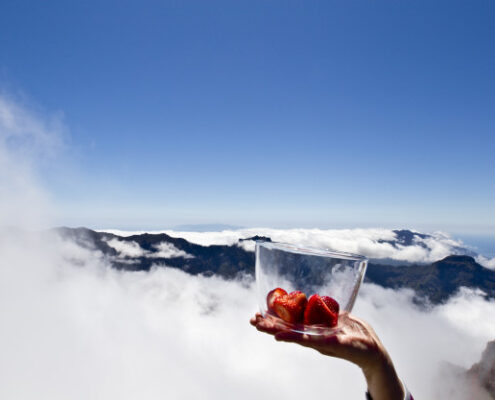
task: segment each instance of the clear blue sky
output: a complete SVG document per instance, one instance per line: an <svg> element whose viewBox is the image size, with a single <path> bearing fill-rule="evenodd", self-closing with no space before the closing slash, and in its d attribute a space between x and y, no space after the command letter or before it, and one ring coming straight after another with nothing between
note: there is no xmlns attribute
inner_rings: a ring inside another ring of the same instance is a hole
<svg viewBox="0 0 495 400"><path fill-rule="evenodd" d="M446 230L456 232L495 233L495 2L489 1L129 1L49 2L3 1L0 6L0 87L11 92L22 92L47 113L62 112L68 131L66 156L41 173L60 213L58 219L60 224L128 228L161 228L177 224L213 222L242 225L325 227L383 226Z"/></svg>

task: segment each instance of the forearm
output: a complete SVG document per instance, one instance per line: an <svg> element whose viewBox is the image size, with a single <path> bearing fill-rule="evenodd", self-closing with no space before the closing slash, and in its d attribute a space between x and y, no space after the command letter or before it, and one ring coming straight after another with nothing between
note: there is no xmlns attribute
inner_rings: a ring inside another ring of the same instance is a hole
<svg viewBox="0 0 495 400"><path fill-rule="evenodd" d="M362 369L366 379L368 387L368 390L373 400L403 400L405 395L403 386L396 372L390 357L385 353L377 362L370 366Z"/></svg>

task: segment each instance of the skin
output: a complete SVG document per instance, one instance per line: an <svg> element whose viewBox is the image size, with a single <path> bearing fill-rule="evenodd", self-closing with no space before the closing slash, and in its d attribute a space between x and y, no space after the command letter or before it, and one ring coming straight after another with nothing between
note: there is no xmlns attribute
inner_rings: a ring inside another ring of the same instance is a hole
<svg viewBox="0 0 495 400"><path fill-rule="evenodd" d="M366 379L369 392L374 400L404 400L404 390L388 353L376 334L369 324L347 313L342 314L339 318L340 331L325 335L309 335L290 331L271 316L265 317L258 313L249 322L260 331L272 335L278 341L295 343L315 350L324 355L343 359L351 362L360 367Z"/></svg>

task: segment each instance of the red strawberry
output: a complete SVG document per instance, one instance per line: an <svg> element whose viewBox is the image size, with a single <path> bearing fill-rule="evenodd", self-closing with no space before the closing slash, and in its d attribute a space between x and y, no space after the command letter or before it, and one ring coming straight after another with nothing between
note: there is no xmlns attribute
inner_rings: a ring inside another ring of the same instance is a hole
<svg viewBox="0 0 495 400"><path fill-rule="evenodd" d="M338 312L333 311L336 303L338 309L338 303L334 300L328 297L326 302L322 297L317 294L313 294L309 299L306 309L304 313L304 323L310 325L315 324L319 324L327 326L332 327L336 326L338 321ZM327 302L329 303L332 309L327 306ZM332 302L328 301L328 299L333 300Z"/></svg>
<svg viewBox="0 0 495 400"><path fill-rule="evenodd" d="M334 299L328 296L321 296L322 299L328 308L336 314L338 315L339 313L339 306L338 302Z"/></svg>
<svg viewBox="0 0 495 400"><path fill-rule="evenodd" d="M280 288L276 288L269 292L267 296L267 303L268 311L272 313L275 313L274 306L274 302L276 298L283 295L287 295L287 293L284 289Z"/></svg>
<svg viewBox="0 0 495 400"><path fill-rule="evenodd" d="M275 299L273 307L275 312L280 318L289 323L297 323L302 322L303 317L305 308L307 303L307 299L305 294L300 291L294 291L289 294L280 296Z"/></svg>

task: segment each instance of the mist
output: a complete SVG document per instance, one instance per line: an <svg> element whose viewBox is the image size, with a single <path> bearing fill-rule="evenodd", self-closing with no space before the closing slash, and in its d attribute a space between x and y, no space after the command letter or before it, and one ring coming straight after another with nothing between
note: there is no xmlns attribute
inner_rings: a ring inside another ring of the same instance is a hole
<svg viewBox="0 0 495 400"><path fill-rule="evenodd" d="M110 268L99 253L83 249L60 237L17 234L13 236L1 236L2 267L0 271L0 313L3 321L0 336L0 397L6 399L164 398L188 399L193 398L270 398L276 395L291 399L331 394L339 398L361 398L366 387L358 369L343 361L324 357L314 351L291 344L275 342L270 336L259 333L247 323L257 308L254 282L250 281L226 281L216 277L191 276L179 270L158 266L149 272L121 272ZM448 362L466 368L478 361L486 343L495 337L495 303L484 299L481 293L463 290L446 304L426 311L414 306L410 290L395 291L364 284L353 312L372 324L391 354L401 377L417 397L429 399L440 398L438 392L448 381L436 381L443 363Z"/></svg>

